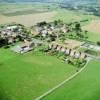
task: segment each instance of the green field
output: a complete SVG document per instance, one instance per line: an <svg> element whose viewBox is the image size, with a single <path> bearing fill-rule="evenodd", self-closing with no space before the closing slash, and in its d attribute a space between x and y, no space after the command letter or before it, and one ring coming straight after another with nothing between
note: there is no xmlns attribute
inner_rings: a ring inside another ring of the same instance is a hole
<svg viewBox="0 0 100 100"><path fill-rule="evenodd" d="M55 91L43 99L44 100L99 100L100 98L100 61L91 61L88 65L86 69L75 78L64 85L60 88Z"/></svg>
<svg viewBox="0 0 100 100"><path fill-rule="evenodd" d="M74 73L76 68L63 62L55 57L47 55L40 53L34 53L33 51L29 53L22 55L14 53L8 49L0 49L0 100L35 100L33 99L41 95L45 92L52 88Z"/></svg>

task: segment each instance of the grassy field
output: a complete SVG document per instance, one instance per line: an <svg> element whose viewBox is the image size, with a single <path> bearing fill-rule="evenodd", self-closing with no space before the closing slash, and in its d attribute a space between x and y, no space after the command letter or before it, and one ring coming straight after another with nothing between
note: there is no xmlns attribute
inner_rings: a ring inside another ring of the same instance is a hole
<svg viewBox="0 0 100 100"><path fill-rule="evenodd" d="M56 85L63 81L67 76L68 78L71 74L75 73L75 70L76 68L63 62L55 57L47 55L41 53L35 54L37 53L32 52L22 55L11 52L13 51L2 49L0 49L0 100L35 100L33 99L41 95L45 92L52 88Z"/></svg>
<svg viewBox="0 0 100 100"><path fill-rule="evenodd" d="M95 42L100 41L100 37L99 39L100 35L100 19L94 19L96 20L92 20L91 22L84 26L83 27L84 30L88 30L89 31L89 35L88 33L89 37L88 35L90 41L94 41ZM96 37L96 38L95 39L95 37Z"/></svg>
<svg viewBox="0 0 100 100"><path fill-rule="evenodd" d="M91 15L87 15L77 11L72 11L65 9L58 9L57 12L58 12L54 19L62 19L63 21L68 23L77 21L86 20L87 19L91 21L91 20L97 18L95 16Z"/></svg>
<svg viewBox="0 0 100 100"><path fill-rule="evenodd" d="M91 61L85 70L79 75L75 78L64 85L60 88L58 89L54 92L43 99L44 100L99 100L100 98L100 79L99 81L100 77L100 61Z"/></svg>

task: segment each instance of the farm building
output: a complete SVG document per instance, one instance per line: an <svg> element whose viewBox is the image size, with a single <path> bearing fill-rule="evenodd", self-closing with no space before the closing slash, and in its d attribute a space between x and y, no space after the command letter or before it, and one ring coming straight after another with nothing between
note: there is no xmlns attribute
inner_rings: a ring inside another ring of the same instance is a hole
<svg viewBox="0 0 100 100"><path fill-rule="evenodd" d="M29 51L33 49L34 44L30 42L26 42L28 43L24 43L20 45L15 46L17 47L12 48L13 51L19 53L24 53Z"/></svg>
<svg viewBox="0 0 100 100"><path fill-rule="evenodd" d="M13 51L19 53L25 53L32 50L39 45L41 45L43 42L39 40L34 39L31 41L26 41L25 43L15 46L17 47L12 48Z"/></svg>
<svg viewBox="0 0 100 100"><path fill-rule="evenodd" d="M85 43L80 47L90 49L98 51L100 51L100 46L93 45L88 43Z"/></svg>

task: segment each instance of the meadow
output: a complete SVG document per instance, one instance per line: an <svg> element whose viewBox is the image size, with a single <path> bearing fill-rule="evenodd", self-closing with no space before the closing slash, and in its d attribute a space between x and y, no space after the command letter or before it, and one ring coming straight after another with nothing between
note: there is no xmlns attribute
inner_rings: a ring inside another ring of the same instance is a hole
<svg viewBox="0 0 100 100"><path fill-rule="evenodd" d="M72 66L65 63L53 56L51 56L41 53L36 53L33 51L26 54L22 54L22 55L14 53L10 50L6 49L0 49L0 99L3 100L32 100L41 95L45 92L52 88L64 80L71 75L76 72L76 68Z"/></svg>
<svg viewBox="0 0 100 100"><path fill-rule="evenodd" d="M75 78L64 85L60 88L55 91L46 97L41 100L99 100L100 98L100 79L99 81L100 77L100 61L94 61L96 60L92 61L91 61L83 72L79 73L81 74L79 75Z"/></svg>

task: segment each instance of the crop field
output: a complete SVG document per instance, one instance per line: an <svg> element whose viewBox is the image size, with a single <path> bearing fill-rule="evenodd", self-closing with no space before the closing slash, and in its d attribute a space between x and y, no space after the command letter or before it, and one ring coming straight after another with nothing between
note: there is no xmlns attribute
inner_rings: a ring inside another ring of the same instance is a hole
<svg viewBox="0 0 100 100"><path fill-rule="evenodd" d="M44 4L38 3L1 3L0 6L0 14L2 14L3 16L3 14L7 16L8 13L10 16L20 15L21 13L20 14L21 10L23 12L24 10L24 14L30 14L34 13L35 12L31 12L27 13L29 12L27 10L31 11L29 10L34 10L38 11L36 10L45 11L49 11L54 9L56 8L48 4L42 3ZM26 9L26 13L25 12ZM10 15L11 14L13 15Z"/></svg>
<svg viewBox="0 0 100 100"><path fill-rule="evenodd" d="M52 88L64 80L71 75L76 72L76 68L63 62L55 57L43 54L44 53L34 53L33 51L29 53L22 55L14 53L8 49L0 49L0 99L3 100L33 100L37 97L41 95L45 92Z"/></svg>
<svg viewBox="0 0 100 100"><path fill-rule="evenodd" d="M48 10L39 10L29 9L27 10L19 11L7 13L5 13L2 15L8 16L12 16L25 15L31 14L42 13L48 12Z"/></svg>
<svg viewBox="0 0 100 100"><path fill-rule="evenodd" d="M54 16L55 16L56 12L54 11L50 12L35 14L24 15L16 16L8 17L1 15L0 18L0 23L3 24L14 22L22 24L28 27L33 25L39 22L44 21L51 21Z"/></svg>
<svg viewBox="0 0 100 100"><path fill-rule="evenodd" d="M28 27L33 25L39 22L44 21L48 21L52 20L52 18L56 15L56 11L54 11L55 7L52 6L52 7L48 4L40 4L42 3L38 4L40 3L36 4L34 4L28 3L30 4L24 3L26 4L0 4L0 24L12 23L13 22L19 23L24 25Z"/></svg>
<svg viewBox="0 0 100 100"><path fill-rule="evenodd" d="M44 100L99 100L100 98L100 79L99 81L100 77L100 61L91 61L83 72L75 78L64 85L60 88L55 91L43 99Z"/></svg>

